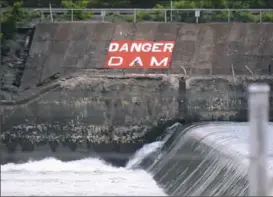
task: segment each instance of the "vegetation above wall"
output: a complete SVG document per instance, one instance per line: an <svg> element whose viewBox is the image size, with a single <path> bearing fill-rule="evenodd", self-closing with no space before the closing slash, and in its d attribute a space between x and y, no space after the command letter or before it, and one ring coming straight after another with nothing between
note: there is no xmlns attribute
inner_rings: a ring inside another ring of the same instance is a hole
<svg viewBox="0 0 273 197"><path fill-rule="evenodd" d="M150 8L154 7L158 4L166 7L170 6L170 0L148 0L150 1L144 0L114 0L116 1L110 0L72 0L74 1L68 0L24 0L24 7L48 7L50 1L52 7L62 7L64 1L71 2L85 2L87 7L100 8ZM192 8L192 7L207 8L273 8L273 0L173 0L175 7ZM6 5L12 5L19 0L6 0Z"/></svg>

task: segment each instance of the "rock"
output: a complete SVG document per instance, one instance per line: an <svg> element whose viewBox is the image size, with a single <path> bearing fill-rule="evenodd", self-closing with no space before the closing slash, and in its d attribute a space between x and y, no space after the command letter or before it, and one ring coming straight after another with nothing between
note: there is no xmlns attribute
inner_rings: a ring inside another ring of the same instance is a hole
<svg viewBox="0 0 273 197"><path fill-rule="evenodd" d="M36 85L38 86L42 86L51 82L59 78L60 77L60 73L58 73L60 72L56 73L45 79L41 82Z"/></svg>
<svg viewBox="0 0 273 197"><path fill-rule="evenodd" d="M24 70L25 66L24 64L19 64L18 67L19 70Z"/></svg>
<svg viewBox="0 0 273 197"><path fill-rule="evenodd" d="M4 84L4 87L3 85L2 90L4 90L11 93L17 93L18 91L18 87L14 86L15 85L10 85Z"/></svg>
<svg viewBox="0 0 273 197"><path fill-rule="evenodd" d="M10 62L8 63L7 64L9 68L14 68L14 64Z"/></svg>
<svg viewBox="0 0 273 197"><path fill-rule="evenodd" d="M43 132L43 129L41 125L37 125L37 128L39 132Z"/></svg>
<svg viewBox="0 0 273 197"><path fill-rule="evenodd" d="M29 49L28 46L26 48L25 44L26 38L30 35L29 31L28 33L15 33L12 38L12 40L7 40L6 43L6 49L1 51L3 52L4 51L1 61L2 65L1 64L0 77L1 89L14 93L17 92L17 86L19 87L21 82L22 72L24 70L25 66L25 59L27 58ZM34 30L30 30L31 33Z"/></svg>
<svg viewBox="0 0 273 197"><path fill-rule="evenodd" d="M3 91L0 91L0 100L4 100L11 101L13 98L11 94L7 92Z"/></svg>
<svg viewBox="0 0 273 197"><path fill-rule="evenodd" d="M16 62L16 64L20 65L21 63L22 65L23 60L22 59L18 59Z"/></svg>
<svg viewBox="0 0 273 197"><path fill-rule="evenodd" d="M13 40L8 40L6 43L7 47L8 45L11 50L10 51L10 52L14 50L15 52L16 49L20 49L21 47L19 43L19 41L18 43L15 39Z"/></svg>
<svg viewBox="0 0 273 197"><path fill-rule="evenodd" d="M16 74L12 72L7 72L9 73L4 74L3 80L4 84L12 84L16 77Z"/></svg>

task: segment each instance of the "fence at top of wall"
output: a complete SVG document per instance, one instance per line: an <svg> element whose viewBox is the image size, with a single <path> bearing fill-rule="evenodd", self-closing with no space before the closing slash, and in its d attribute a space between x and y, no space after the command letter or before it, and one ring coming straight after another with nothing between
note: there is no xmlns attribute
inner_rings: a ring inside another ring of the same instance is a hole
<svg viewBox="0 0 273 197"><path fill-rule="evenodd" d="M24 8L24 10L29 11L33 11L39 13L40 18L39 18L38 22L61 22L84 21L111 22L149 22L147 21L156 22L169 22L196 23L231 22L243 22L264 23L273 22L273 9L199 9L195 8L189 9L123 9L119 8L115 9L98 9L84 8L80 9L58 8L53 8L52 9L50 5L49 8Z"/></svg>

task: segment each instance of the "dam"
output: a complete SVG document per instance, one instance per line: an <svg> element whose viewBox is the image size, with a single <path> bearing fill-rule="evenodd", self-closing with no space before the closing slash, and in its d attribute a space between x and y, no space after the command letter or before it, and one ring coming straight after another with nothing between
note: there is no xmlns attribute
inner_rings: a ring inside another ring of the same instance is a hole
<svg viewBox="0 0 273 197"><path fill-rule="evenodd" d="M267 82L272 89L273 85L268 66L272 65L273 37L273 24L232 23L224 24L115 23L97 23L77 22L73 23L48 23L36 25L30 44L29 52L20 84L20 89L13 99L1 99L1 163L22 162L31 159L39 159L54 157L67 161L89 157L100 157L117 166L125 166L129 158L144 145L162 139L164 145L154 155L144 158L140 165L153 174L155 180L170 195L246 195L247 188L246 171L248 164L247 159L237 159L247 157L246 142L247 132L246 123L234 123L247 121L247 86L253 82ZM171 41L175 43L171 54L168 68L110 68L105 66L110 43L121 40L158 42ZM172 161L178 154L195 155L200 158ZM273 119L272 101L270 97L270 111L269 120ZM205 186L200 184L209 179ZM120 155L115 159L112 155Z"/></svg>

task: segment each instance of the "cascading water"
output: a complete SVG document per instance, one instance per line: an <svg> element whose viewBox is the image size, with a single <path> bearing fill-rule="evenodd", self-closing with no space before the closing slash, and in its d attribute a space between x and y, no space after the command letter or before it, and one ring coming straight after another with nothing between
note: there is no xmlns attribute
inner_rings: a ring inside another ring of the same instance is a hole
<svg viewBox="0 0 273 197"><path fill-rule="evenodd" d="M126 168L131 169L133 169L139 167L142 161L147 157L161 148L163 144L163 141L158 141L148 144L144 145L143 148L142 148L135 153L134 155L129 161L126 166Z"/></svg>
<svg viewBox="0 0 273 197"><path fill-rule="evenodd" d="M125 168L116 168L98 159L88 158L81 160L68 162L64 162L51 158L40 161L34 161L23 164L8 164L1 166L1 195L129 195L165 195L165 194L177 196L200 196L198 195L217 196L227 195L234 196L242 196L247 195L248 184L247 173L249 163L248 156L249 152L248 135L248 125L244 123L210 123L189 126L189 128L177 123L172 126L167 128L160 140L144 146L130 159ZM270 178L273 174L273 160L270 158ZM270 140L269 152L273 152L273 145ZM273 135L271 132L268 139L272 139ZM272 131L273 125L270 125ZM153 175L154 181L150 175ZM146 172L141 168L145 168Z"/></svg>
<svg viewBox="0 0 273 197"><path fill-rule="evenodd" d="M176 123L170 127L166 128L166 129L160 138L157 140L160 140L149 144L144 145L141 149L137 151L134 155L129 161L126 166L128 168L142 168L146 169L148 165L149 167L154 166L151 164L155 164L158 159L159 161L160 157L158 156L161 152L161 150L162 148L171 137L175 135L174 134L178 127L180 128L180 125L182 124Z"/></svg>
<svg viewBox="0 0 273 197"><path fill-rule="evenodd" d="M248 151L249 147L248 140L248 125L240 123L216 123L212 124L205 124L197 126L192 126L187 129L182 129L182 126L177 125L175 134L166 142L158 156L158 160L150 166L146 166L147 170L154 175L154 178L161 187L163 187L168 195L183 196L197 196L201 195L216 196L225 195L240 196L247 195L248 184L247 173L249 163L248 156ZM273 160L270 158L270 167L273 167ZM270 147L272 152L273 146ZM271 135L270 140L273 135Z"/></svg>

